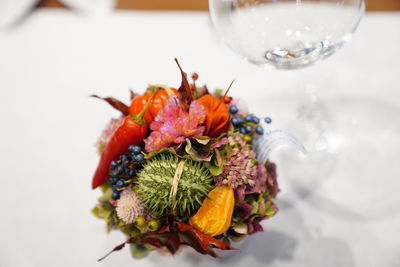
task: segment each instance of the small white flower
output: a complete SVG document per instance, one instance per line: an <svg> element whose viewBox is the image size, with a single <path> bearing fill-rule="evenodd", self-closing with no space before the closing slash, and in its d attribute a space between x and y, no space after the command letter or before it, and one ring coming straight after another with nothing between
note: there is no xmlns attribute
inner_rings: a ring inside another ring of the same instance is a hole
<svg viewBox="0 0 400 267"><path fill-rule="evenodd" d="M145 209L137 194L129 189L128 189L124 191L123 191L120 198L117 202L116 212L118 217L128 224L134 222L137 217L142 216L144 215L145 211Z"/></svg>

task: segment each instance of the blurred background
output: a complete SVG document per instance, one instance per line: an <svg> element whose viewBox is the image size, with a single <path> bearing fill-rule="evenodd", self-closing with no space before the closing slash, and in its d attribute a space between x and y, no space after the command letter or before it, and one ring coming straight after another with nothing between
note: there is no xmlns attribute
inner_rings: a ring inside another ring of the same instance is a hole
<svg viewBox="0 0 400 267"><path fill-rule="evenodd" d="M398 162L400 158L400 0L367 0L367 10L352 40L332 57L311 67L288 71L259 68L241 59L226 46L214 29L205 0L17 0L0 0L0 199L2 203L0 225L0 267L62 266L204 266L335 267L400 267L400 231ZM277 163L281 190L277 200L280 211L275 217L263 223L265 233L255 234L236 246L241 250L223 254L221 259L196 256L186 250L173 257L161 257L157 252L142 260L133 260L128 249L116 253L100 263L96 260L126 238L118 231L106 235L104 222L90 214L101 192L91 190L91 179L98 160L94 144L105 124L119 113L88 95L113 96L128 103L130 89L141 94L149 84L167 84L176 88L181 82L173 57L178 57L186 73L199 72L198 84L206 84L210 88L226 88L232 79L237 79L230 93L250 103L250 110L261 117L268 116L291 131L303 142L309 152L306 157L290 149L277 150L270 158Z"/></svg>
<svg viewBox="0 0 400 267"><path fill-rule="evenodd" d="M121 9L160 10L208 10L208 0L170 0L166 1L160 0L146 0L139 1L129 0L116 0L116 8ZM396 0L368 0L367 3L367 10L372 11L381 11L400 10L400 1ZM42 7L63 7L64 5L60 1L54 0L45 0L38 4Z"/></svg>

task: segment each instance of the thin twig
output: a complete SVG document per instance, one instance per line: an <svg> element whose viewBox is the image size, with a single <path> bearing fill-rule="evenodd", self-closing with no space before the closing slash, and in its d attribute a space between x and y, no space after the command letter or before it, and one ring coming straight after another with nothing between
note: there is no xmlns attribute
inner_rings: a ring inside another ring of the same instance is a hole
<svg viewBox="0 0 400 267"><path fill-rule="evenodd" d="M224 95L222 98L221 102L220 102L214 110L215 112L219 107L221 103L222 103L224 98L226 97L232 86L235 81L236 80L232 80L232 81L229 86Z"/></svg>

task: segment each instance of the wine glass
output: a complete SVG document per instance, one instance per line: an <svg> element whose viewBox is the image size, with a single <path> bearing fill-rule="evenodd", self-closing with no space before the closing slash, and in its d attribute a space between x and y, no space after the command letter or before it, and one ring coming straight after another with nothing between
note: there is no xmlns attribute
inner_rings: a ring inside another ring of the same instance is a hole
<svg viewBox="0 0 400 267"><path fill-rule="evenodd" d="M365 2L361 0L210 0L209 4L211 17L216 28L228 45L246 60L260 66L273 66L280 69L292 69L307 66L336 52L350 38L357 27L365 10Z"/></svg>
<svg viewBox="0 0 400 267"><path fill-rule="evenodd" d="M380 218L390 214L388 207L393 205L386 196L387 191L370 189L382 184L392 184L396 175L396 162L386 160L394 157L400 149L400 143L397 137L400 127L399 111L396 107L374 97L357 94L341 94L334 90L324 91L325 87L320 84L321 77L310 79L302 75L304 81L294 93L283 92L279 95L268 95L268 112L295 114L288 126L299 134L309 152L308 156L302 159L290 151L274 154L272 159L280 165L291 167L281 169L285 191L292 191L299 198L307 198L310 204L324 212L335 213L339 218L359 220ZM279 69L296 69L311 65L333 54L351 38L359 23L365 10L365 0L209 0L210 13L214 26L228 46L247 61L261 67L271 67ZM338 189L337 193L328 192L330 196L320 194L322 187L330 187ZM285 102L285 110L281 109ZM301 75L306 74L301 70Z"/></svg>

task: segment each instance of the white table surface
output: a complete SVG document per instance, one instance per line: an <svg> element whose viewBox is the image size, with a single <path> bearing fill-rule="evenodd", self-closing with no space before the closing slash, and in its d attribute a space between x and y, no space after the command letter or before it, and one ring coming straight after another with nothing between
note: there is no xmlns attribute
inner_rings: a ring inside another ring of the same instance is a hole
<svg viewBox="0 0 400 267"><path fill-rule="evenodd" d="M251 237L241 245L241 250L224 259L198 258L182 253L174 257L158 257L157 253L144 260L132 261L128 249L116 253L99 264L96 260L122 241L124 237L116 231L108 235L104 232L104 223L90 214L100 192L90 190L91 177L98 160L93 145L103 126L111 117L119 114L105 104L87 96L94 93L106 96L110 95L127 100L129 87L140 92L150 83L162 83L178 86L180 77L172 57L178 57L187 72L197 71L200 75L200 82L206 82L210 88L227 86L233 78L237 81L232 94L252 103L252 111L266 115L270 114L283 125L290 125L295 116L285 99L311 77L323 77L323 87L317 91L326 98L335 94L383 101L396 117L383 119L397 122L400 108L400 13L378 13L366 15L352 41L333 57L314 67L298 71L279 71L259 69L241 60L220 43L211 28L207 13L166 13L118 12L107 16L81 17L68 11L54 10L40 10L18 27L0 31L0 198L1 202L0 233L0 267L23 266L160 266L278 266L393 267L400 266L400 203L399 198L400 181L397 169L400 153L388 155L387 160L393 168L372 179L325 179L319 165L311 166L321 185L307 197L295 192L289 179L284 179L294 167L282 160L279 165L282 191L278 197L280 211L276 217L264 223L265 232ZM280 112L275 110L276 104L269 100L281 93ZM359 172L372 170L373 166L366 164ZM362 193L354 184L363 181ZM306 137L300 130L296 133L301 138ZM392 132L390 136L398 136L400 132Z"/></svg>

